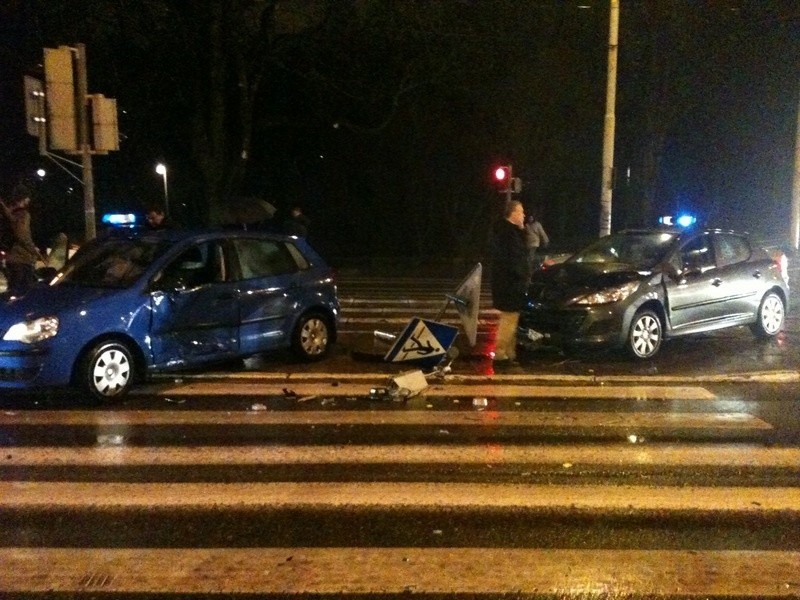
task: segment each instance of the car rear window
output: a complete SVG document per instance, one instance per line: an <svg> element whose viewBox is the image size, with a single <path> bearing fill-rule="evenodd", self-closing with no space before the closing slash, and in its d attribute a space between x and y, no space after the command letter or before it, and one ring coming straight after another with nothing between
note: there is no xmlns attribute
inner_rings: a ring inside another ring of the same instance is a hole
<svg viewBox="0 0 800 600"><path fill-rule="evenodd" d="M717 262L718 266L724 266L746 261L750 258L752 251L748 240L742 236L731 234L719 234L715 236L717 245L716 252Z"/></svg>

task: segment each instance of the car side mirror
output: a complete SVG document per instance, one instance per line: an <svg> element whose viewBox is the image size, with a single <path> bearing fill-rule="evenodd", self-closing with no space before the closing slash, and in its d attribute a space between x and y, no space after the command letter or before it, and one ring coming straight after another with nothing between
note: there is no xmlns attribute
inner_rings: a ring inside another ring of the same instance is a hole
<svg viewBox="0 0 800 600"><path fill-rule="evenodd" d="M42 267L36 270L36 276L39 281L50 283L56 276L58 272L56 268L52 267Z"/></svg>
<svg viewBox="0 0 800 600"><path fill-rule="evenodd" d="M688 266L682 270L680 274L682 279L684 280L691 277L695 277L702 274L702 269L698 267L692 266Z"/></svg>
<svg viewBox="0 0 800 600"><path fill-rule="evenodd" d="M187 289L185 282L181 278L169 277L165 277L162 272L152 281L149 288L151 292L174 293L184 291Z"/></svg>
<svg viewBox="0 0 800 600"><path fill-rule="evenodd" d="M681 274L676 268L673 263L669 262L663 262L658 265L659 270L671 279L677 282L681 280Z"/></svg>

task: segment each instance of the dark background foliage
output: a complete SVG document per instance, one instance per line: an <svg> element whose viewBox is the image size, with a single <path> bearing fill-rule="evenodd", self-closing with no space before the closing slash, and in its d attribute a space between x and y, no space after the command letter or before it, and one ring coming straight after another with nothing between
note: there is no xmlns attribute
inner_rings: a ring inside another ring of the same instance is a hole
<svg viewBox="0 0 800 600"><path fill-rule="evenodd" d="M597 235L608 42L608 2L601 0L206 0L12 0L0 9L2 88L0 194L24 177L36 187L40 236L62 229L82 232L82 189L74 179L37 154L36 140L24 134L21 78L40 69L43 48L86 43L90 90L118 99L121 151L95 158L97 212L140 208L163 195L162 181L152 170L158 160L168 164L171 209L185 225L218 222L233 197L261 197L283 210L299 204L311 218L312 241L331 257L380 256L481 258L490 227L504 198L490 177L494 166L511 163L524 184L521 200L539 214L558 247L568 248ZM800 59L800 8L791 0L621 0L613 229L654 223L657 215L691 209L710 224L751 230L768 239L788 236ZM31 174L40 164L49 170L43 181Z"/></svg>

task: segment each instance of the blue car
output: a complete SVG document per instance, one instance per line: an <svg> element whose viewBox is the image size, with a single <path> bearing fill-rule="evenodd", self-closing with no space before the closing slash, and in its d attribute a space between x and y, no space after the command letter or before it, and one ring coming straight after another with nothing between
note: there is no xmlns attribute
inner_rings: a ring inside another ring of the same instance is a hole
<svg viewBox="0 0 800 600"><path fill-rule="evenodd" d="M305 360L323 359L335 341L340 308L332 270L304 239L242 230L174 231L153 232L124 230L86 244L48 284L40 284L24 296L0 303L0 389L26 390L48 386L76 385L98 401L119 398L150 373L186 369L288 347Z"/></svg>

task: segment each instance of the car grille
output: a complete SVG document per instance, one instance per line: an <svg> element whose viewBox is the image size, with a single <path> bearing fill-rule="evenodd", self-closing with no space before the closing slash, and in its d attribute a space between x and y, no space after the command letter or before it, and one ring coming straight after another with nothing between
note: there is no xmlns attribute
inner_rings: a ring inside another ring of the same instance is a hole
<svg viewBox="0 0 800 600"><path fill-rule="evenodd" d="M37 367L30 367L19 369L9 368L0 368L0 381L13 382L18 382L29 381L35 378L38 374L40 369Z"/></svg>
<svg viewBox="0 0 800 600"><path fill-rule="evenodd" d="M567 311L550 311L530 310L521 314L520 323L521 327L530 329L542 333L568 335L577 333L585 320L586 316L583 312Z"/></svg>

